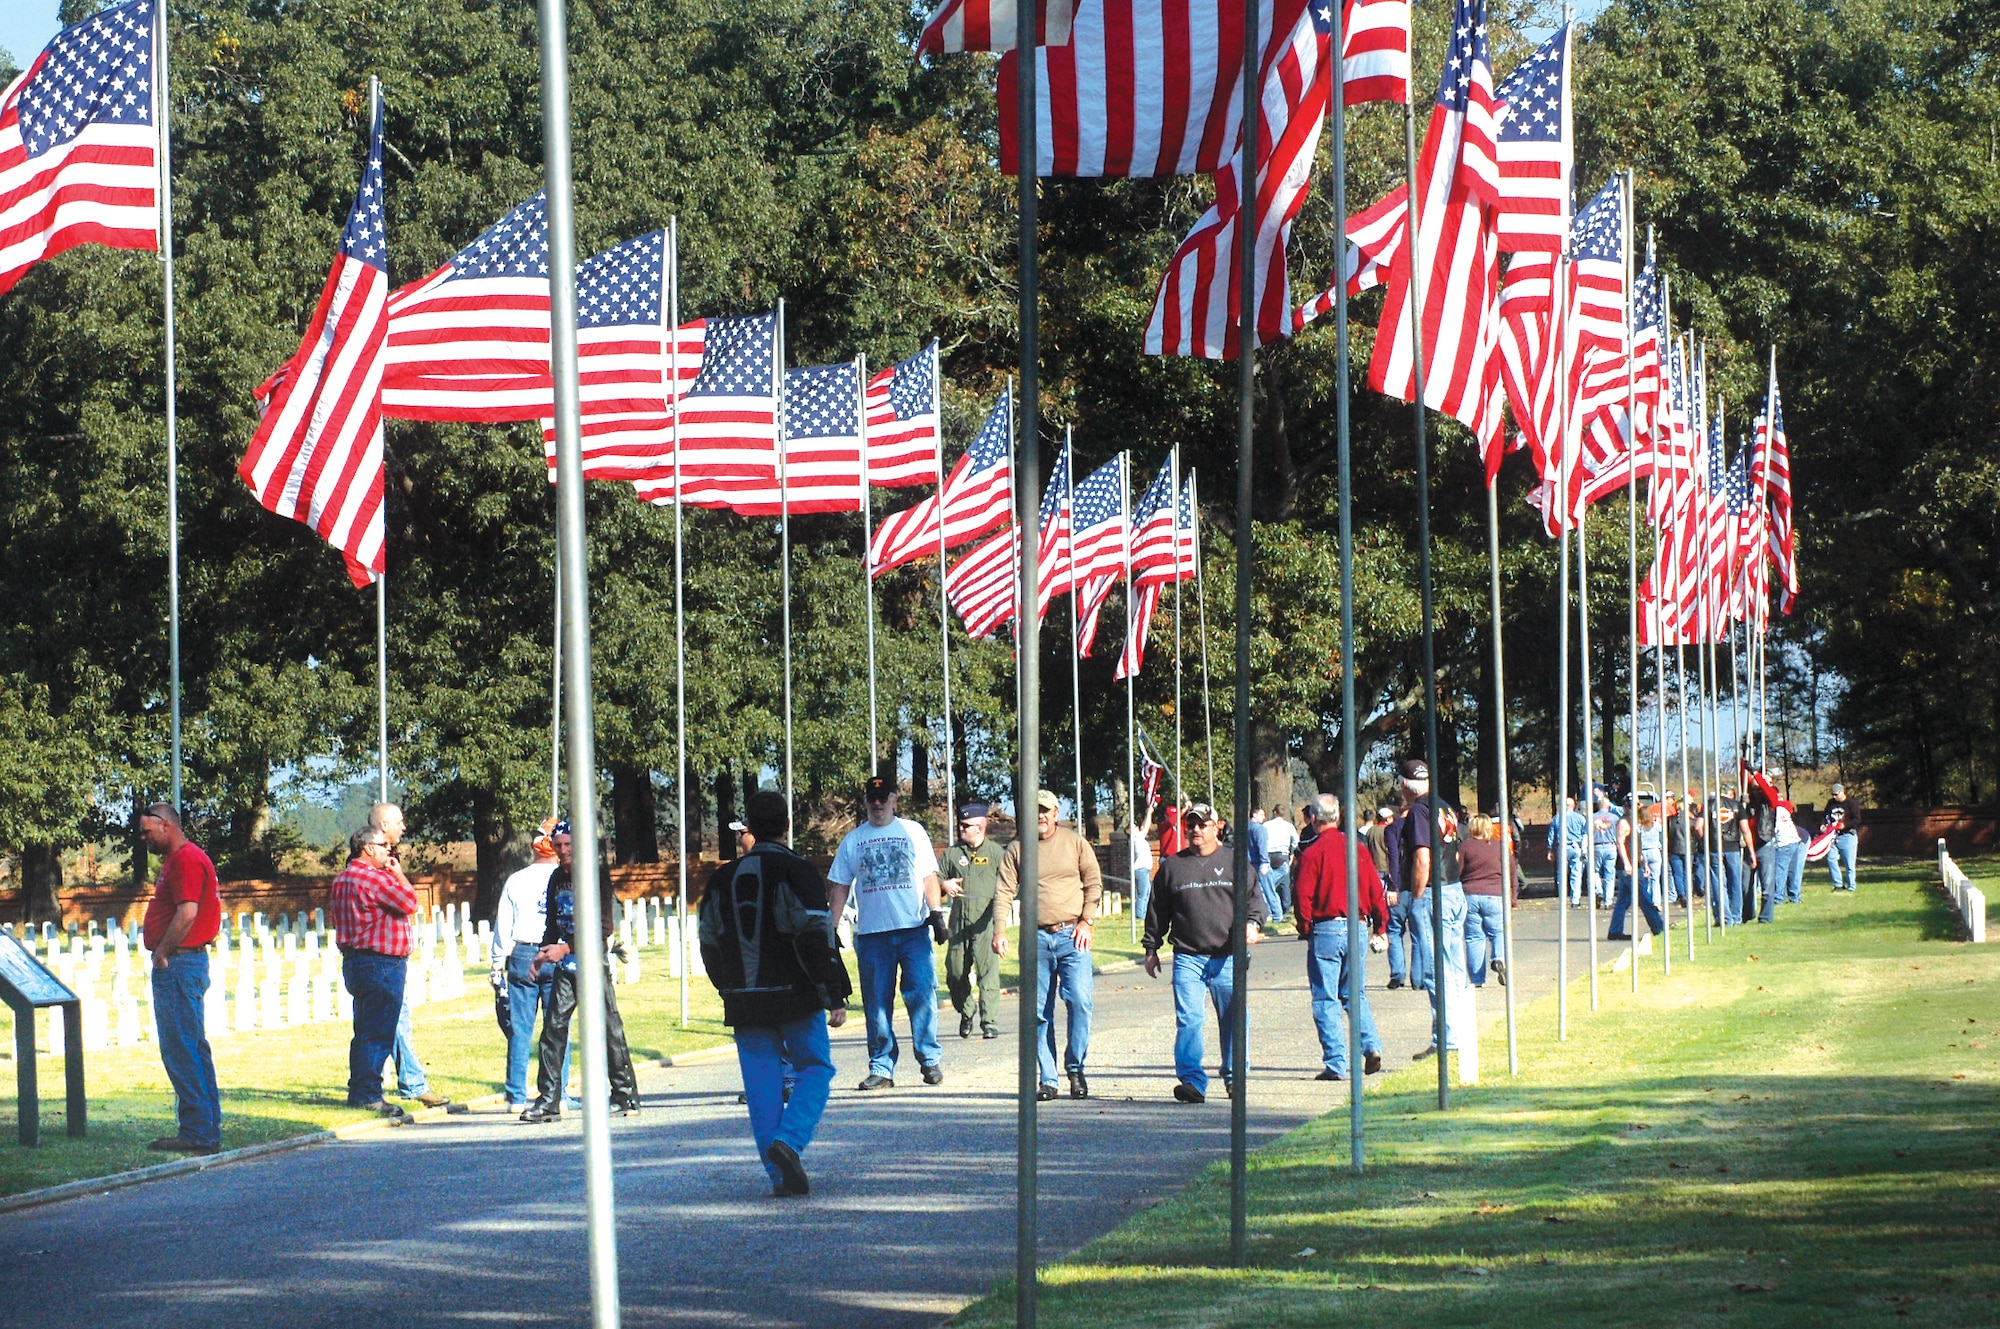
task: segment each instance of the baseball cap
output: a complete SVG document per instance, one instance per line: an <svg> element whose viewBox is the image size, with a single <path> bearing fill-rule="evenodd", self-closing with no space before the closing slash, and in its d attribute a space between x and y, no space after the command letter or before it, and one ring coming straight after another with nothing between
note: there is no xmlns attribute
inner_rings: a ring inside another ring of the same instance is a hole
<svg viewBox="0 0 2000 1329"><path fill-rule="evenodd" d="M1189 826L1211 822L1217 820L1217 813L1213 807L1205 803L1198 802L1191 805L1184 813L1183 820Z"/></svg>
<svg viewBox="0 0 2000 1329"><path fill-rule="evenodd" d="M1426 762L1421 759L1412 758L1403 762L1399 768L1401 779L1412 781L1429 781L1430 773Z"/></svg>
<svg viewBox="0 0 2000 1329"><path fill-rule="evenodd" d="M894 796L897 792L896 784L892 779L881 776L868 778L864 786L864 794L867 799L873 801Z"/></svg>
<svg viewBox="0 0 2000 1329"><path fill-rule="evenodd" d="M960 823L977 818L985 818L989 816L989 806L983 802L971 802L963 805L958 809L957 818Z"/></svg>
<svg viewBox="0 0 2000 1329"><path fill-rule="evenodd" d="M740 833L747 832L749 829L741 819L729 822L727 828L729 831Z"/></svg>
<svg viewBox="0 0 2000 1329"><path fill-rule="evenodd" d="M1060 802L1057 796L1051 791L1047 789L1040 789L1037 794L1036 803L1038 810L1045 810L1051 812L1060 812Z"/></svg>

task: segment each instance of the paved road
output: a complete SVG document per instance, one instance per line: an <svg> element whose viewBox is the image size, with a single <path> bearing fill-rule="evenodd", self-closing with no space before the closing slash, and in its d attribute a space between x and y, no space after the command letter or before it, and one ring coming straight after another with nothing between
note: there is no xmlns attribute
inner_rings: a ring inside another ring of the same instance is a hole
<svg viewBox="0 0 2000 1329"><path fill-rule="evenodd" d="M579 1326L587 1320L578 1125L528 1127L501 1113L478 1113L0 1216L0 1325L297 1327L470 1322ZM808 1159L815 1190L805 1201L774 1201L752 1151L733 1060L643 1073L644 1117L613 1123L625 1324L904 1326L936 1324L1011 1272L1013 1259L1014 1039L946 1043L947 1082L862 1096L851 1090L866 1068L858 1032L835 1040L836 1093ZM1090 1101L1042 1105L1042 1257L1069 1251L1178 1187L1228 1148L1227 1100L1190 1108L1170 1101L1173 1016L1168 984L1130 971L1099 976ZM1298 940L1284 938L1255 951L1250 1128L1253 1145L1346 1102L1343 1086L1320 1083ZM1387 967L1376 957L1369 986L1392 1070L1426 1042L1428 1005L1418 993L1383 991ZM1555 910L1543 900L1517 912L1517 995L1528 999L1553 987ZM1480 992L1487 1077L1506 1073L1499 988ZM1582 942L1575 944L1571 974L1584 972Z"/></svg>

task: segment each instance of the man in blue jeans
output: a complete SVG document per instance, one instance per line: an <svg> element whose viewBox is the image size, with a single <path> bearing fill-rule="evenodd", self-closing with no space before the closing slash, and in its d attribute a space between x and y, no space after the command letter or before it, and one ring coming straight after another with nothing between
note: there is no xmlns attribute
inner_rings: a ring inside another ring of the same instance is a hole
<svg viewBox="0 0 2000 1329"><path fill-rule="evenodd" d="M1366 1075L1380 1073L1382 1046L1366 996L1365 976L1354 982L1356 968L1365 969L1365 941L1353 946L1346 915L1349 907L1346 867L1347 840L1339 829L1340 805L1332 795L1319 795L1311 810L1320 833L1301 851L1295 901L1297 932L1308 941L1307 970L1314 1021L1322 1049L1323 1069L1315 1078L1327 1082L1347 1080L1351 1064L1347 1020L1352 1017ZM1372 855L1362 845L1357 855L1358 915L1367 921L1360 936L1382 932L1387 927L1387 904Z"/></svg>
<svg viewBox="0 0 2000 1329"><path fill-rule="evenodd" d="M1842 783L1836 782L1831 787L1827 815L1839 817L1840 827L1827 854L1827 861L1832 880L1832 889L1852 892L1857 889L1856 864L1858 841L1857 801L1849 798Z"/></svg>
<svg viewBox="0 0 2000 1329"><path fill-rule="evenodd" d="M406 979L404 999L398 1014L392 1054L400 1097L417 1101L427 1108L443 1107L450 1102L448 1097L431 1093L425 1069L414 1045L412 1016ZM386 839L388 846L386 866L414 896L414 888L400 862L398 846L406 830L404 815L397 804L382 802L372 805L369 825Z"/></svg>
<svg viewBox="0 0 2000 1329"><path fill-rule="evenodd" d="M389 870L390 843L381 830L371 825L351 836L351 860L331 885L329 913L342 958L343 981L353 1000L354 1035L351 1041L347 1104L398 1117L401 1111L384 1101L381 1072L394 1047L412 943L410 919L417 907L417 896L402 875Z"/></svg>
<svg viewBox="0 0 2000 1329"><path fill-rule="evenodd" d="M179 815L170 803L155 803L140 814L140 833L149 847L164 856L142 924L142 943L151 956L151 982L161 1060L176 1094L177 1133L150 1142L149 1149L198 1155L218 1154L221 1140L219 1088L212 1054L205 1035L205 996L209 986L208 946L219 932L221 913L217 875L209 857L185 838Z"/></svg>
<svg viewBox="0 0 2000 1329"><path fill-rule="evenodd" d="M936 1011L937 978L934 942L946 939L941 883L935 850L921 824L897 816L897 789L893 779L877 776L867 780L863 795L868 819L841 839L828 875L831 915L839 919L851 895L858 912L854 935L868 1039L869 1071L857 1087L864 1092L894 1087L894 1072L900 1050L893 1023L895 996L900 989L923 1082L933 1086L943 1081Z"/></svg>
<svg viewBox="0 0 2000 1329"><path fill-rule="evenodd" d="M1221 1065L1226 1089L1234 1093L1236 991L1233 960L1235 905L1234 851L1220 844L1220 820L1212 806L1197 803L1186 812L1184 822L1192 839L1189 848L1163 862L1156 880L1142 940L1145 972L1155 978L1161 971L1159 947L1169 942L1173 947L1172 983L1176 1016L1174 1099L1185 1104L1204 1103L1210 1079L1203 1065L1206 1007L1213 1002L1220 1027ZM1247 903L1247 942L1255 945L1269 916L1261 891L1251 890Z"/></svg>
<svg viewBox="0 0 2000 1329"><path fill-rule="evenodd" d="M712 874L697 921L704 966L723 999L724 1021L734 1032L753 1138L777 1198L809 1194L809 1180L802 1161L826 1105L834 1071L827 1029L843 1026L850 986L831 921L836 915L819 872L784 844L790 819L783 797L762 789L747 800L741 856ZM789 1095L784 1092L787 1066L796 1079Z"/></svg>
<svg viewBox="0 0 2000 1329"><path fill-rule="evenodd" d="M1717 850L1715 861L1721 888L1714 892L1710 907L1712 920L1731 926L1742 924L1744 899L1743 860L1744 832L1743 813L1732 784L1724 784L1720 795L1713 802L1711 819Z"/></svg>
<svg viewBox="0 0 2000 1329"><path fill-rule="evenodd" d="M1588 877L1591 828L1589 820L1577 809L1575 797L1565 797L1563 814L1552 820L1548 833L1549 845L1561 885L1557 896L1571 907L1581 907Z"/></svg>
<svg viewBox="0 0 2000 1329"><path fill-rule="evenodd" d="M509 1109L518 1113L530 1106L526 1086L527 1067L536 1047L535 1017L547 998L553 972L550 968L531 978L530 967L545 931L547 885L559 862L552 835L558 830L569 834L569 825L552 818L543 824L533 842L534 861L507 877L496 912L491 982L507 1001L509 1017L508 1044L504 1091Z"/></svg>
<svg viewBox="0 0 2000 1329"><path fill-rule="evenodd" d="M1036 801L1037 863L1037 918L1022 923L1038 927L1035 1006L1038 1023L1039 1101L1057 1097L1055 1007L1059 997L1067 1007L1067 1037L1063 1061L1073 1099L1090 1097L1085 1069L1091 1028L1094 977L1091 954L1092 926L1102 891L1102 876L1094 851L1082 836L1058 825L1060 802L1050 790L1039 790ZM1018 894L1021 868L1021 842L1011 842L1003 859L995 906L998 921L992 947L1002 957L1007 953L1006 923ZM1158 880L1152 889L1157 899Z"/></svg>

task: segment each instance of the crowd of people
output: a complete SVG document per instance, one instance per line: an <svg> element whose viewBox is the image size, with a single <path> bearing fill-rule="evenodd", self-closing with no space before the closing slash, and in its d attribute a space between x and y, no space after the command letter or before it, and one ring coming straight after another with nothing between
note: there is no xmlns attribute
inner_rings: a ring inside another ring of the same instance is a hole
<svg viewBox="0 0 2000 1329"><path fill-rule="evenodd" d="M962 1039L1002 1037L998 962L1009 953L1008 920L1022 891L1022 842L995 845L986 803L959 807L953 843L939 856L924 826L898 814L896 781L876 776L862 788L865 818L842 838L825 874L790 847L790 810L778 792L757 790L730 827L737 853L710 874L696 917L701 955L734 1038L753 1137L776 1196L808 1193L804 1162L835 1075L828 1032L845 1024L854 987L841 954L842 919L850 924L869 1060L858 1092L894 1089L903 1051L893 1016L900 997L918 1077L928 1087L945 1081L935 948L945 946L945 987ZM1417 989L1451 1012L1451 993L1507 980L1504 896L1518 898L1520 829L1433 797L1426 763L1409 759L1397 768L1400 803L1360 814L1352 883L1340 801L1322 794L1300 807L1295 825L1282 807L1255 811L1243 830L1252 876L1243 940L1252 947L1287 922L1306 943L1305 970L1326 1082L1350 1077L1350 1024L1367 1074L1381 1071L1383 1049L1363 985L1351 981L1367 950L1387 954L1390 989ZM1591 894L1612 909L1609 938L1622 939L1634 904L1655 932L1665 930L1659 904L1705 898L1716 922L1741 923L1754 881L1761 923L1798 898L1809 849L1790 802L1758 771L1709 800L1632 801L1629 817L1614 789L1594 788L1588 813L1567 797L1548 831L1560 902L1575 909ZM1128 864L1146 974L1169 972L1176 1019L1173 1100L1201 1105L1213 1084L1203 1056L1208 1012L1219 1020L1222 1089L1232 1096L1237 1033L1235 843L1225 819L1210 805L1185 799L1163 810L1157 857L1151 842L1151 811L1128 831ZM506 879L496 910L491 980L506 1045L504 1099L529 1124L562 1117L579 983L571 826L550 818L533 839L533 861ZM353 1010L346 1102L385 1115L404 1111L384 1097L391 1066L401 1097L431 1108L450 1103L431 1091L413 1041L404 984L420 897L400 863L401 809L382 802L350 842L351 859L330 887L330 912ZM141 830L163 860L146 917L162 1058L176 1093L179 1130L152 1148L209 1155L221 1147L220 1096L202 1019L207 954L222 917L214 864L187 839L172 806L157 803L142 813ZM1044 789L1035 798L1034 990L1039 1099L1087 1098L1093 995L1092 935L1104 884L1095 847L1060 821L1060 800ZM629 1117L642 1108L613 984L603 983L610 1111ZM1828 857L1835 889L1855 889L1855 805L1838 786L1812 851ZM1351 892L1368 941L1353 946L1347 920ZM601 918L613 916L610 877L600 873ZM531 1052L536 1062L535 1095L526 1092Z"/></svg>

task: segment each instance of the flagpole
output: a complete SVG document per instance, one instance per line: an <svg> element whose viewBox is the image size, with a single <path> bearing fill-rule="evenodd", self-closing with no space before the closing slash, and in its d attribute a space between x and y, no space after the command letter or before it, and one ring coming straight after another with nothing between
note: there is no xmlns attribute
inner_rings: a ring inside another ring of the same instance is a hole
<svg viewBox="0 0 2000 1329"><path fill-rule="evenodd" d="M182 812L182 685L180 639L180 593L178 523L178 462L174 253L172 228L171 95L166 7L164 1L154 7L154 43L157 70L154 101L159 143L159 249L163 275L163 296L168 602L168 635L169 639L171 803Z"/></svg>
<svg viewBox="0 0 2000 1329"><path fill-rule="evenodd" d="M1405 97L1405 150L1409 223L1410 283L1413 390L1413 421L1415 448L1415 481L1418 494L1418 531L1424 685L1426 762L1430 773L1431 823L1429 902L1432 917L1434 1024L1439 1110L1449 1109L1448 1030L1444 986L1442 823L1440 807L1443 797L1437 730L1437 686L1435 656L1435 617L1430 540L1429 467L1425 417L1425 370L1422 334L1425 308L1421 264L1415 258L1423 252L1420 195L1416 174L1415 97ZM1247 630L1248 604L1239 607L1239 637Z"/></svg>
<svg viewBox="0 0 2000 1329"><path fill-rule="evenodd" d="M1169 566L1173 574L1175 651L1174 695L1175 737L1175 783L1177 793L1184 794L1182 775L1184 768L1183 735L1183 677L1182 666L1183 648L1181 583L1179 562L1181 533L1179 524L1182 476L1179 464L1180 447L1177 442L1172 450L1173 482L1171 493L1171 560Z"/></svg>
<svg viewBox="0 0 2000 1329"><path fill-rule="evenodd" d="M1592 701L1587 555L1587 505L1577 513L1577 546L1579 646L1582 754L1582 778L1580 806L1588 808L1584 813L1587 831L1594 812L1594 715ZM1594 874L1594 850L1586 837L1583 878L1588 938L1590 1006L1593 1011L1599 1009L1600 997L1597 903L1597 885Z"/></svg>
<svg viewBox="0 0 2000 1329"><path fill-rule="evenodd" d="M389 799L388 688L386 624L386 556L385 571L376 577L376 617L378 680L378 801L386 803ZM381 113L381 97L379 77L370 76L370 124L377 124Z"/></svg>
<svg viewBox="0 0 2000 1329"><path fill-rule="evenodd" d="M676 665L677 832L681 842L676 856L677 870L676 913L681 1028L689 1024L689 973L691 950L688 940L688 855L700 840L691 840L688 831L686 707L686 657L684 603L683 514L681 483L678 270L677 215L669 219L667 255L668 354L670 414L673 450L674 604L675 621Z"/></svg>
<svg viewBox="0 0 2000 1329"><path fill-rule="evenodd" d="M855 358L857 417L861 439L859 476L860 482L860 505L864 529L863 555L869 718L869 774L876 774L880 757L878 718L875 613L872 576L867 552L872 542L872 481L870 470L866 400L867 369L865 355ZM940 529L942 533L942 513L940 508Z"/></svg>
<svg viewBox="0 0 2000 1329"><path fill-rule="evenodd" d="M1190 502L1191 532L1193 537L1197 610L1197 626L1200 648L1206 756L1206 785L1208 800L1212 807L1215 798L1211 682L1206 614L1205 580L1201 547L1198 487L1198 474L1190 473L1188 483L1193 495Z"/></svg>
<svg viewBox="0 0 2000 1329"><path fill-rule="evenodd" d="M551 308L551 343L558 470L558 514L563 573L571 609L563 625L571 684L566 699L570 733L569 770L573 811L575 928L584 1079L582 1112L586 1219L593 1324L599 1329L616 1329L620 1319L614 1197L608 1122L605 932L598 891L600 870L588 612L585 514L580 419L566 20L564 0L540 0L540 37Z"/></svg>
<svg viewBox="0 0 2000 1329"><path fill-rule="evenodd" d="M1636 846L1637 783L1640 769L1639 748L1639 716L1640 658L1638 641L1637 506L1636 454L1639 446L1636 420L1635 363L1633 300L1635 256L1633 250L1634 199L1631 169L1624 171L1623 246L1625 293L1623 330L1627 369L1626 378L1628 562L1628 801L1631 819L1628 825ZM1636 922L1631 915L1637 912L1637 882L1635 877L1633 909L1628 912L1628 925ZM1657 408L1649 422L1649 434L1657 430ZM1635 949L1631 965L1636 982L1637 958ZM1649 255L1652 251L1652 234L1649 226Z"/></svg>
<svg viewBox="0 0 2000 1329"><path fill-rule="evenodd" d="M1135 696L1135 671L1128 669L1126 673L1126 699L1128 774L1128 871L1133 852L1130 840L1141 833L1139 809L1141 798L1137 783ZM1121 520L1125 543L1125 576L1128 643L1136 631L1136 589L1133 582L1131 504L1129 489L1131 481L1130 454L1128 450L1120 454L1121 478L1120 490ZM1137 943L1141 924L1135 877L1129 883L1132 895L1131 939Z"/></svg>
<svg viewBox="0 0 2000 1329"><path fill-rule="evenodd" d="M943 518L943 491L945 480L943 444L943 416L941 394L941 369L935 348L931 356L932 400L937 418L935 434L938 501L938 535L940 610L940 631L943 723L943 749L945 772L945 812L944 835L948 838L955 833L955 817L954 716L951 701L951 680L949 634L949 608L946 584L946 536ZM873 577L871 544L868 560L870 581Z"/></svg>
<svg viewBox="0 0 2000 1329"><path fill-rule="evenodd" d="M793 703L792 636L790 598L791 583L788 484L788 428L785 377L785 305L782 297L777 301L774 369L774 394L778 402L777 459L780 505L784 752L784 786L788 815L797 816L793 776Z"/></svg>
<svg viewBox="0 0 2000 1329"><path fill-rule="evenodd" d="M1066 425L1063 457L1065 472L1064 490L1070 510L1070 517L1065 534L1065 549L1069 570L1072 619L1070 636L1073 695L1073 741L1076 788L1075 814L1079 833L1084 833L1083 766L1081 748L1081 708L1078 605L1077 578L1074 541L1075 508L1074 499L1074 468L1072 446L1072 429Z"/></svg>
<svg viewBox="0 0 2000 1329"><path fill-rule="evenodd" d="M560 528L552 552L552 571L554 582L553 609L552 696L550 776L550 817L561 816L560 783L562 761L561 732L562 724L563 594L560 540ZM558 515L560 519L560 500L558 495Z"/></svg>
<svg viewBox="0 0 2000 1329"><path fill-rule="evenodd" d="M1489 479L1486 485L1493 671L1494 675L1493 704L1502 852L1502 946L1506 965L1505 1006L1510 1074L1519 1074L1516 1016L1512 914L1514 863L1518 848L1514 843L1508 763L1508 724L1506 715L1501 600L1500 524L1496 479ZM1358 955L1358 914L1350 924L1350 951ZM1352 1033L1353 1052L1358 1055L1358 1033ZM1348 667L1345 658L1347 647L1343 645L1343 671ZM1350 1004L1358 1005L1358 998L1350 997Z"/></svg>
<svg viewBox="0 0 2000 1329"><path fill-rule="evenodd" d="M1551 846L1554 863L1558 917L1557 986L1558 1041L1568 1040L1568 971L1569 941L1568 854L1565 801L1569 785L1569 719L1570 538L1560 422L1565 394L1559 367L1557 394L1558 425L1556 461L1557 485L1552 500L1557 506L1558 536L1560 546L1558 586L1558 703L1556 711L1556 781L1551 797ZM1561 336L1554 313L1564 301L1552 296L1552 336Z"/></svg>

